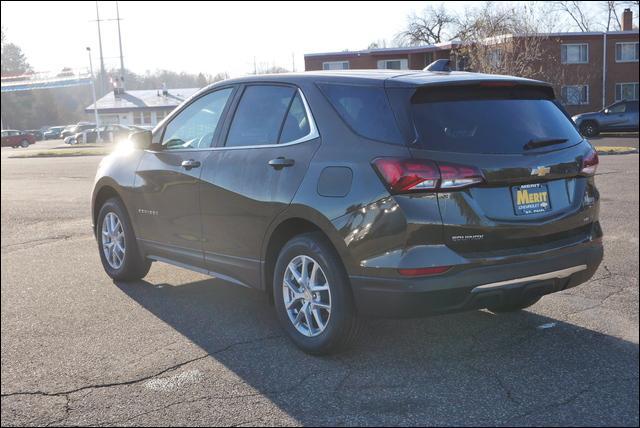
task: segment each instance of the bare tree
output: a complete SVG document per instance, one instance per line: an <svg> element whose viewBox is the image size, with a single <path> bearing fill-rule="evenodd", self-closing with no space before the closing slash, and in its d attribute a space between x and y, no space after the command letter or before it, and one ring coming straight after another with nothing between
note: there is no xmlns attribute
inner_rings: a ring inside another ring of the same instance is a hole
<svg viewBox="0 0 640 428"><path fill-rule="evenodd" d="M459 36L463 43L454 53L454 57L463 58L467 67L475 71L496 74L506 74L551 82L557 94L560 95L561 87L566 84L584 84L590 79L590 72L585 70L576 75L576 73L567 74L567 68L560 66L561 54L557 41L551 39L556 36L543 31L553 25L554 16L538 8L546 6L538 3L518 4L508 7L488 2L477 8L468 10L460 19Z"/></svg>
<svg viewBox="0 0 640 428"><path fill-rule="evenodd" d="M570 1L566 1L554 1L553 3L556 7L556 11L557 11L566 16L575 24L580 31L585 32L591 31L593 28L593 18L588 12L588 4L593 2L572 0Z"/></svg>
<svg viewBox="0 0 640 428"><path fill-rule="evenodd" d="M419 15L414 13L408 17L407 29L396 35L395 39L395 43L401 46L406 45L412 46L416 45L440 43L447 40L451 29L456 25L456 18L441 5L438 7L429 6Z"/></svg>

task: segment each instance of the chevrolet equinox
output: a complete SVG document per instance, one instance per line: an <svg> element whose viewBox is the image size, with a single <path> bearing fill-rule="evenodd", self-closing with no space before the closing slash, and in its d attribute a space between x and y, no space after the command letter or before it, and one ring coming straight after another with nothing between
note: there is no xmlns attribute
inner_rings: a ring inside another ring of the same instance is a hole
<svg viewBox="0 0 640 428"><path fill-rule="evenodd" d="M130 281L145 277L153 261L165 262L268 293L282 327L297 346L311 354L333 353L353 342L362 317L412 317L484 308L497 312L515 311L533 305L544 295L577 286L591 278L603 257L602 233L599 221L599 195L593 181L599 158L591 145L580 135L548 83L521 78L448 71L355 70L244 77L211 84L183 103L151 131L139 132L100 163L92 196L92 218L102 264L113 280Z"/></svg>

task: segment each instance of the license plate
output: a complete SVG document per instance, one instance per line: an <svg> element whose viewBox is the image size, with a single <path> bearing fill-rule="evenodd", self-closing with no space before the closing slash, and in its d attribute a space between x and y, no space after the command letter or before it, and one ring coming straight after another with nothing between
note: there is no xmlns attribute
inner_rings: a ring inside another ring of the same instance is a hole
<svg viewBox="0 0 640 428"><path fill-rule="evenodd" d="M551 206L548 189L546 184L529 184L518 186L512 188L512 193L515 210L515 215L529 215L547 212L551 210Z"/></svg>

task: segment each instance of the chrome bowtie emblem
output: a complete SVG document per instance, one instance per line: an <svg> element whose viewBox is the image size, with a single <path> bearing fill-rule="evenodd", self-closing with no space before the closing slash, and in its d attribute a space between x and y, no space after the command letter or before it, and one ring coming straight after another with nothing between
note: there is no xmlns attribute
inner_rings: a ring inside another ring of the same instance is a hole
<svg viewBox="0 0 640 428"><path fill-rule="evenodd" d="M539 166L537 167L532 169L531 171L531 175L536 175L540 177L542 177L550 173L550 167Z"/></svg>

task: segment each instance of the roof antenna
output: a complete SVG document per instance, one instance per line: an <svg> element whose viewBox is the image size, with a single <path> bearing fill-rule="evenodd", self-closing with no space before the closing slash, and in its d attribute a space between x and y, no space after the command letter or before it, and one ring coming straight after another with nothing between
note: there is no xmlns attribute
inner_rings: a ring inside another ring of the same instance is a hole
<svg viewBox="0 0 640 428"><path fill-rule="evenodd" d="M449 72L451 71L450 66L450 59L439 59L431 63L426 67L422 70L424 71L439 72Z"/></svg>

